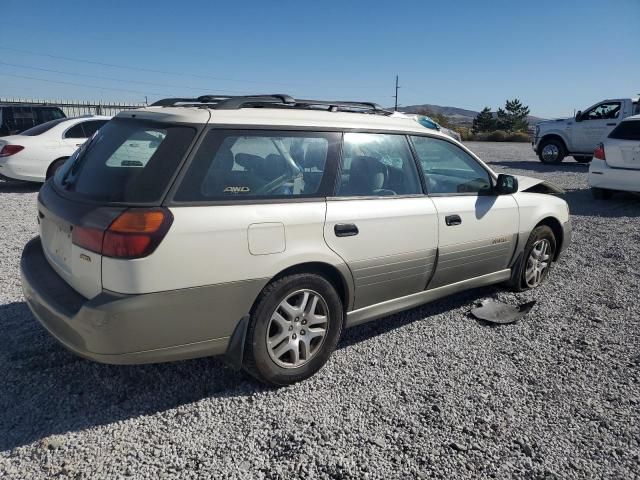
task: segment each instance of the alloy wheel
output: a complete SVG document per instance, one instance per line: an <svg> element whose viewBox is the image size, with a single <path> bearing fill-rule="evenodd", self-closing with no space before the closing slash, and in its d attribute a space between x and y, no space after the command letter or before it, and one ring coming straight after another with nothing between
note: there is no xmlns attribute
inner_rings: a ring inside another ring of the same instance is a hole
<svg viewBox="0 0 640 480"><path fill-rule="evenodd" d="M542 156L545 162L552 162L556 161L560 154L560 151L557 145L553 144L548 144L543 147L542 152Z"/></svg>
<svg viewBox="0 0 640 480"><path fill-rule="evenodd" d="M279 366L285 368L296 368L305 364L320 350L326 336L329 319L329 310L326 302L320 294L312 290L304 289L289 294L278 306L272 314L267 330L267 347L270 358Z"/></svg>
<svg viewBox="0 0 640 480"><path fill-rule="evenodd" d="M532 288L536 287L542 283L549 268L551 263L552 246L549 240L545 238L535 242L528 257L525 272L525 281L528 287Z"/></svg>

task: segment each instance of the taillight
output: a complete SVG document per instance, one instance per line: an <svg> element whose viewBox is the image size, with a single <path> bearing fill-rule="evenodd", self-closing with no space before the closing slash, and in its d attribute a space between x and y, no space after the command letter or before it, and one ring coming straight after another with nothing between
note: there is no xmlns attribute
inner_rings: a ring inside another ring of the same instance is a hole
<svg viewBox="0 0 640 480"><path fill-rule="evenodd" d="M599 143L596 147L593 154L596 159L605 160L606 160L606 157L603 143Z"/></svg>
<svg viewBox="0 0 640 480"><path fill-rule="evenodd" d="M149 255L157 248L172 224L173 216L169 210L160 208L150 209L131 209L127 210L117 217L105 231L88 227L74 227L72 234L72 243L105 256L117 258L141 258Z"/></svg>
<svg viewBox="0 0 640 480"><path fill-rule="evenodd" d="M0 151L0 157L7 157L15 154L23 150L25 146L15 145L4 145Z"/></svg>

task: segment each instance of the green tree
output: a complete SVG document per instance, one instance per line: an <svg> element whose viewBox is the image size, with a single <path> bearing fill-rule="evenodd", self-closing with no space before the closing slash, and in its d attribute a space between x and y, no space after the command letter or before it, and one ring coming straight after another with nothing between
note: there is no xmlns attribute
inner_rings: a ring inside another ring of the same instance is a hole
<svg viewBox="0 0 640 480"><path fill-rule="evenodd" d="M490 108L486 107L473 119L472 132L475 134L482 132L488 132L492 131L496 129L496 121L494 118Z"/></svg>
<svg viewBox="0 0 640 480"><path fill-rule="evenodd" d="M499 108L497 112L497 128L508 132L527 131L528 129L528 124L527 117L530 112L529 107L525 106L519 99L506 100L504 109Z"/></svg>

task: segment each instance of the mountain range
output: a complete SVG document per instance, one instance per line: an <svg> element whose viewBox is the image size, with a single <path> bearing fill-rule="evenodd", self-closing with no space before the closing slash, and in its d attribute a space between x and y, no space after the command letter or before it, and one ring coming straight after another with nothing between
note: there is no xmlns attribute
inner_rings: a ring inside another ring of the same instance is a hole
<svg viewBox="0 0 640 480"><path fill-rule="evenodd" d="M398 107L398 110L408 113L416 113L419 111L424 111L425 109L436 114L441 114L447 117L454 125L463 126L471 126L473 120L480 112L461 108L448 106L442 106L430 104L422 104L420 105L414 105ZM527 119L530 125L534 125L538 122L546 120L547 119L529 115Z"/></svg>

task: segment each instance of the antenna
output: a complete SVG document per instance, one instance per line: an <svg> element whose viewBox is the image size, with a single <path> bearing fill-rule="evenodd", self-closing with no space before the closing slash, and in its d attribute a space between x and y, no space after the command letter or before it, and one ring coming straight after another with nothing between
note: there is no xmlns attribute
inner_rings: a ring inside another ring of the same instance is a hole
<svg viewBox="0 0 640 480"><path fill-rule="evenodd" d="M395 96L394 94L395 100L395 104L394 111L398 111L398 90L400 87L398 83L399 77L398 79L398 75L396 75L395 84Z"/></svg>

